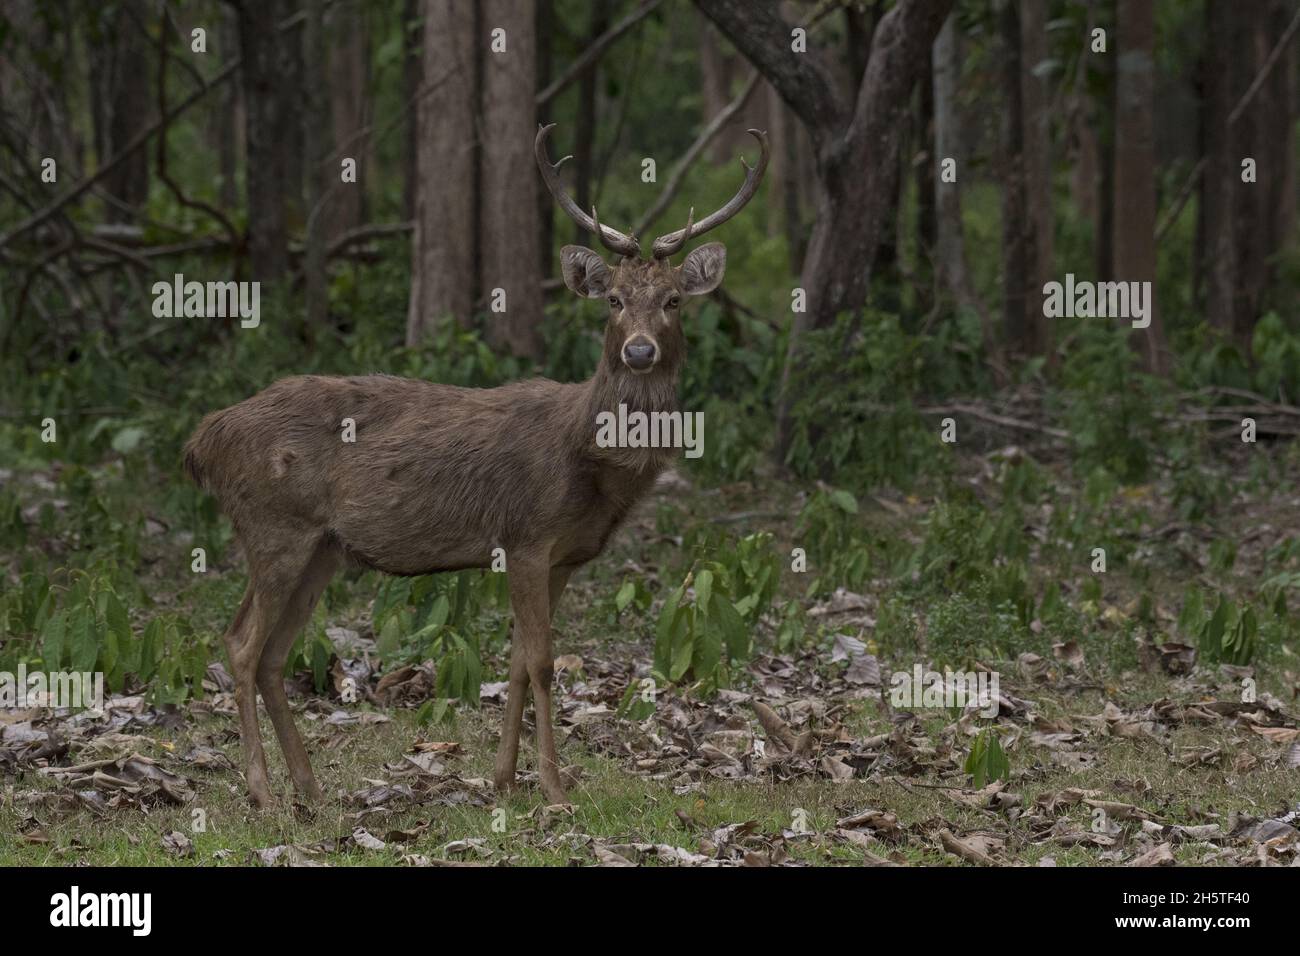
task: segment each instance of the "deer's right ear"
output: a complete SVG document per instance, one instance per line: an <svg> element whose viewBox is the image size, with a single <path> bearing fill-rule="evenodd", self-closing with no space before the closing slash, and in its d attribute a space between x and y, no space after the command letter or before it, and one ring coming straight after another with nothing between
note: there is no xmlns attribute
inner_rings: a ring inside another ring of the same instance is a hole
<svg viewBox="0 0 1300 956"><path fill-rule="evenodd" d="M561 249L561 262L563 278L568 288L580 296L591 298L600 298L605 296L610 286L610 270L599 254L583 246L567 245Z"/></svg>

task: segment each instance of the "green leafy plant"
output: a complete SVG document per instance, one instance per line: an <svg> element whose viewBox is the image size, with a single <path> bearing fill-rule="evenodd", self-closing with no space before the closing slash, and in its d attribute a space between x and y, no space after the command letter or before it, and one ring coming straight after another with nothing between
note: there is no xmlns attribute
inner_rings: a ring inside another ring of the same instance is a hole
<svg viewBox="0 0 1300 956"><path fill-rule="evenodd" d="M1002 748L995 728L987 728L977 736L965 764L964 771L971 776L974 789L981 789L991 780L1009 780L1010 770L1009 760Z"/></svg>

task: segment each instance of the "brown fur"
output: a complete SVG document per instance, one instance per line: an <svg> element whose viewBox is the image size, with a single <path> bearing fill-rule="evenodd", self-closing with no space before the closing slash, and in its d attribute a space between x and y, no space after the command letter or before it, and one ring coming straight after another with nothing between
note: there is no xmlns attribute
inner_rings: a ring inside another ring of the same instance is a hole
<svg viewBox="0 0 1300 956"><path fill-rule="evenodd" d="M567 257L593 254L566 246L566 271L588 269L581 294L614 296L602 357L593 378L578 385L535 379L489 389L464 388L388 376L284 378L240 404L206 416L185 448L185 466L196 482L219 500L244 551L251 575L247 595L225 639L235 676L250 793L260 806L270 797L256 714L256 687L262 693L297 788L309 797L320 795L290 715L280 675L294 638L344 557L399 576L490 565L493 548L504 548L516 621L510 688L495 778L502 788L513 781L524 693L531 682L536 700L541 783L549 799L563 800L550 723L551 643L549 619L571 570L599 555L611 535L677 452L671 449L599 448L595 442L597 412L627 407L647 412L673 409L686 345L672 298L714 287L721 278L722 247L712 244L694 252L679 270L662 261L624 260L607 272L588 258L573 265ZM622 360L623 345L637 337L654 340L659 358L649 372L635 373ZM356 442L342 441L344 418L355 420Z"/></svg>

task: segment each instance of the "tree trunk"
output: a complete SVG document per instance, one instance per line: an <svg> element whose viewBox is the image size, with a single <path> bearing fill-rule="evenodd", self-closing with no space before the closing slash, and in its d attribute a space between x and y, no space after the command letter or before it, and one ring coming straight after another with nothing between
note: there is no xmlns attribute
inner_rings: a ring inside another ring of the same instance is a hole
<svg viewBox="0 0 1300 956"><path fill-rule="evenodd" d="M505 29L507 40L505 53L485 52L482 71L480 206L480 238L482 254L482 292L488 300L487 339L494 346L540 362L546 357L541 327L543 312L536 189L537 172L532 148L536 132L536 93L535 26L533 5L507 0L485 0L482 9L485 24ZM492 308L495 289L505 292L505 312L499 313Z"/></svg>
<svg viewBox="0 0 1300 956"><path fill-rule="evenodd" d="M1022 124L1025 207L1027 213L1029 284L1026 294L1028 345L1031 354L1047 356L1050 364L1054 359L1052 327L1042 308L1042 289L1054 276L1054 253L1051 181L1050 135L1051 129L1050 93L1047 74L1040 69L1047 59L1047 5L1041 0L1020 0L1020 64L1021 100L1024 116Z"/></svg>
<svg viewBox="0 0 1300 956"><path fill-rule="evenodd" d="M537 7L537 60L536 83L538 91L549 87L553 73L553 50L555 39L555 17L554 0L539 0ZM549 277L553 274L552 251L554 236L554 206L552 198L539 177L535 177L535 190L539 221L539 265L542 277ZM537 121L540 126L550 124L551 106L549 101L537 110Z"/></svg>
<svg viewBox="0 0 1300 956"><path fill-rule="evenodd" d="M1117 0L1117 58L1114 202L1114 254L1121 282L1149 282L1154 294L1156 274L1155 221L1156 208L1154 138L1154 10L1148 0ZM1168 372L1168 359L1159 311L1154 297L1148 302L1150 323L1147 328L1135 331L1134 338L1147 371L1157 374Z"/></svg>
<svg viewBox="0 0 1300 956"><path fill-rule="evenodd" d="M915 83L928 72L930 47L952 5L952 0L917 0L892 7L877 24L863 79L851 103L842 102L829 69L813 55L790 56L791 29L773 7L740 0L696 0L696 5L768 79L807 128L817 160L817 217L800 281L806 296L806 311L794 314L777 411L777 459L783 462L792 438L791 413L796 398L792 386L794 369L802 363L801 340L807 331L832 325L840 312L859 309L865 304L873 262L890 223L899 181L899 135Z"/></svg>
<svg viewBox="0 0 1300 956"><path fill-rule="evenodd" d="M936 277L940 285L947 289L959 308L971 311L979 318L985 352L996 371L1001 366L996 357L997 343L990 316L976 292L969 275L965 253L961 196L962 178L969 175L959 133L957 97L962 71L962 56L955 15L949 15L936 39L932 52L934 101L934 180L936 244L935 253ZM945 158L956 162L956 182L943 182L942 168Z"/></svg>
<svg viewBox="0 0 1300 956"><path fill-rule="evenodd" d="M260 281L275 281L283 276L288 266L285 204L286 185L279 142L291 120L280 85L279 66L281 40L276 30L280 3L267 2L240 4L238 22L245 109L247 154L245 166L248 218L249 246L253 277Z"/></svg>
<svg viewBox="0 0 1300 956"><path fill-rule="evenodd" d="M592 190L595 172L596 157L595 153L598 79L600 70L599 61L594 61L584 72L579 82L574 148L575 200L583 211L590 211L593 201ZM589 15L587 42L588 46L609 28L610 0L592 0ZM592 244L592 235L580 226L575 225L574 244L587 246Z"/></svg>
<svg viewBox="0 0 1300 956"><path fill-rule="evenodd" d="M307 336L310 341L328 319L328 279L325 255L332 213L349 198L350 192L359 188L359 184L339 182L324 161L332 146L331 118L327 84L328 60L325 33L325 0L308 0L303 42L306 106L304 113L305 144L307 164L308 211L306 226L304 268ZM331 191L330 182L336 183Z"/></svg>
<svg viewBox="0 0 1300 956"><path fill-rule="evenodd" d="M937 226L936 192L935 111L934 80L930 71L918 83L919 91L916 130L916 144L912 152L916 158L912 161L916 190L915 234L916 238L915 286L919 311L928 314L934 305L934 284Z"/></svg>
<svg viewBox="0 0 1300 956"><path fill-rule="evenodd" d="M328 232L332 237L362 225L367 221L366 187L377 171L372 155L370 134L366 130L372 119L370 76L369 28L365 11L358 3L337 4L330 17L330 33L333 38L327 60L327 71L317 75L307 70L308 83L328 84L330 115L333 127L333 148L324 153L337 153L329 170L331 183L337 183L329 205ZM341 160L347 156L357 161L357 183L340 183Z"/></svg>
<svg viewBox="0 0 1300 956"><path fill-rule="evenodd" d="M1001 138L1003 178L1002 207L1002 251L1004 335L1008 351L1020 357L1034 354L1034 318L1029 311L1035 302L1041 302L1041 286L1032 297L1030 292L1034 277L1024 166L1024 120L1021 45L1022 41L1017 0L1004 0L998 14L1003 95Z"/></svg>
<svg viewBox="0 0 1300 956"><path fill-rule="evenodd" d="M421 14L421 0L403 0L402 16L404 52L402 67L402 101L406 110L404 125L403 164L403 209L405 217L411 221L415 218L417 207L419 159L419 119L421 108L417 98L421 90L423 30Z"/></svg>
<svg viewBox="0 0 1300 956"><path fill-rule="evenodd" d="M151 51L143 25L149 14L148 6L140 0L126 0L115 12L111 43L105 57L107 70L94 80L95 87L102 87L103 108L105 122L99 161L113 155L149 123L152 113L149 74L143 66ZM135 208L141 207L148 198L149 174L147 151L142 145L106 176L103 182L105 191L126 207ZM128 211L115 204L107 209L109 222L121 222L132 219Z"/></svg>
<svg viewBox="0 0 1300 956"><path fill-rule="evenodd" d="M420 100L416 227L412 245L412 287L407 327L407 344L413 346L430 336L438 320L449 315L462 325L469 326L477 283L474 255L477 226L475 202L476 165L475 161L476 51L485 38L476 35L473 0L423 0L423 78L429 90Z"/></svg>
<svg viewBox="0 0 1300 956"><path fill-rule="evenodd" d="M724 51L722 41L716 28L701 15L699 27L699 54L702 114L701 123L706 124L727 107L731 100L731 81L734 72L732 58ZM719 133L707 147L706 154L711 162L719 165L728 162L733 155L731 148L735 139L725 130Z"/></svg>
<svg viewBox="0 0 1300 956"><path fill-rule="evenodd" d="M1201 180L1202 232L1201 246L1205 257L1202 268L1205 279L1207 317L1213 326L1228 334L1232 334L1237 269L1233 222L1234 188L1240 177L1239 150L1229 140L1227 119L1234 104L1231 64L1232 52L1225 41L1230 36L1233 4L1228 0L1205 0L1206 17L1202 135L1207 163Z"/></svg>
<svg viewBox="0 0 1300 956"><path fill-rule="evenodd" d="M214 121L220 183L218 193L221 205L227 210L235 210L239 204L238 167L244 144L245 120L239 82L230 81L223 85L219 95L221 104ZM235 10L223 4L220 12L221 18L216 32L223 57L233 57L238 47L238 27Z"/></svg>

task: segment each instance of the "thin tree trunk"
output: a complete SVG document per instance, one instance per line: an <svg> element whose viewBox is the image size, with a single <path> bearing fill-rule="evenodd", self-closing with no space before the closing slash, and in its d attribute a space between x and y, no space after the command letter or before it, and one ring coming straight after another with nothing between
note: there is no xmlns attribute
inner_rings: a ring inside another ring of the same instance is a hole
<svg viewBox="0 0 1300 956"><path fill-rule="evenodd" d="M554 70L553 55L555 28L554 0L537 0L537 63L536 82L538 90L545 90L550 84ZM540 269L543 277L549 277L553 274L552 251L554 236L554 205L551 196L538 176L535 181L535 190L539 221L539 241ZM550 124L551 104L549 100L536 110L538 125Z"/></svg>
<svg viewBox="0 0 1300 956"><path fill-rule="evenodd" d="M1122 281L1148 282L1154 292L1156 275L1155 220L1156 208L1154 138L1154 7L1146 0L1119 0L1117 8L1117 92L1115 174L1114 253ZM1155 296L1148 302L1150 325L1133 336L1146 369L1155 374L1167 373L1168 358Z"/></svg>
<svg viewBox="0 0 1300 956"><path fill-rule="evenodd" d="M1022 126L1024 155L1023 163L1025 198L1027 217L1030 283L1026 293L1028 344L1031 354L1047 356L1050 364L1054 359L1053 342L1054 331L1041 306L1041 290L1054 276L1054 253L1051 181L1050 135L1051 119L1048 74L1041 68L1047 59L1047 4L1040 0L1020 0L1021 68L1021 93L1024 118Z"/></svg>
<svg viewBox="0 0 1300 956"><path fill-rule="evenodd" d="M404 125L403 162L403 210L407 220L414 220L417 210L419 158L419 117L422 109L416 100L422 84L422 63L423 29L421 15L421 0L403 0L402 18L403 34L402 101L407 110Z"/></svg>
<svg viewBox="0 0 1300 956"><path fill-rule="evenodd" d="M103 87L100 96L104 118L99 160L114 155L151 121L151 101L149 73L142 65L150 54L148 39L142 27L148 14L148 6L140 0L125 0L114 15L113 36L105 57L107 70L91 80L96 88ZM104 189L126 207L139 208L148 199L149 173L147 151L142 145L104 179ZM131 218L126 210L116 205L110 205L107 212L109 221L120 222Z"/></svg>
<svg viewBox="0 0 1300 956"><path fill-rule="evenodd" d="M932 53L934 98L934 182L936 229L936 278L949 292L959 307L974 312L979 318L985 351L996 371L999 367L996 337L988 311L975 291L969 275L965 253L961 196L963 177L969 175L959 133L957 98L962 69L962 54L955 16L950 15L936 38ZM943 182L943 161L950 158L956 162L956 182Z"/></svg>
<svg viewBox="0 0 1300 956"><path fill-rule="evenodd" d="M724 52L718 30L700 14L699 18L699 58L701 81L702 124L706 124L731 102L732 59ZM734 139L722 130L707 147L706 154L713 164L721 164L729 161L732 155L731 148Z"/></svg>
<svg viewBox="0 0 1300 956"><path fill-rule="evenodd" d="M244 119L240 83L231 82L224 85L219 94L221 105L215 118L220 185L218 193L221 204L226 210L235 210L239 204L238 164L242 152L244 136ZM238 28L235 10L223 4L220 11L221 19L216 32L223 59L233 57L238 49Z"/></svg>
<svg viewBox="0 0 1300 956"><path fill-rule="evenodd" d="M430 337L439 319L449 316L468 328L477 285L474 257L477 226L475 198L476 166L475 158L476 50L483 38L476 36L473 0L423 0L423 73L426 90L420 101L416 228L412 244L412 289L407 327L407 344L413 346Z"/></svg>
<svg viewBox="0 0 1300 956"><path fill-rule="evenodd" d="M1233 4L1228 0L1205 0L1206 17L1202 135L1207 163L1201 180L1202 234L1201 245L1205 258L1201 268L1205 279L1207 317L1213 326L1228 334L1234 331L1234 298L1237 281L1236 244L1234 240L1234 219L1235 185L1240 177L1239 148L1234 148L1229 139L1228 116L1235 102L1230 63L1232 52L1225 41L1230 36Z"/></svg>
<svg viewBox="0 0 1300 956"><path fill-rule="evenodd" d="M1002 211L1002 241L1004 334L1008 350L1022 356L1034 354L1033 320L1028 311L1033 300L1028 295L1033 279L1033 265L1025 188L1024 121L1021 45L1022 41L1017 0L1005 0L998 15L1001 46L1003 99L1001 144L1003 175Z"/></svg>
<svg viewBox="0 0 1300 956"><path fill-rule="evenodd" d="M240 4L238 22L245 107L247 155L245 164L250 258L254 278L260 281L274 281L282 277L287 268L287 236L284 205L286 190L279 140L290 120L285 107L287 100L280 90L278 69L280 40L276 28L279 4L268 2Z"/></svg>
<svg viewBox="0 0 1300 956"><path fill-rule="evenodd" d="M329 32L332 38L327 59L327 72L316 76L308 68L307 83L327 83L334 150L341 151L330 172L332 182L338 183L342 157L356 159L358 170L357 182L337 185L329 204L328 231L331 238L367 222L366 186L373 178L374 165L369 134L364 132L372 120L370 77L369 28L365 10L356 2L336 4L330 15Z"/></svg>
<svg viewBox="0 0 1300 956"><path fill-rule="evenodd" d="M520 4L512 0L483 0L483 23L506 30L506 53L487 52L483 59L481 121L483 134L480 171L480 238L482 254L482 293L488 298L487 339L492 345L540 362L546 356L541 326L543 316L535 162L532 149L536 130L536 77L534 9L531 4ZM505 312L500 314L492 308L495 289L505 291Z"/></svg>
<svg viewBox="0 0 1300 956"><path fill-rule="evenodd" d="M304 120L308 198L304 268L307 336L310 340L328 318L328 278L326 268L326 249L332 212L347 201L351 190L358 189L357 184L339 184L330 191L331 171L324 162L332 146L330 103L328 99L327 73L329 69L325 33L325 0L308 0L303 46L306 105Z"/></svg>
<svg viewBox="0 0 1300 956"><path fill-rule="evenodd" d="M579 84L574 147L575 180L574 197L580 208L589 212L593 203L593 188L596 164L595 145L596 140L597 96L600 62L596 59L582 74ZM589 45L608 29L610 20L610 0L591 0L587 33ZM574 243L578 245L590 245L592 241L591 233L576 224Z"/></svg>

